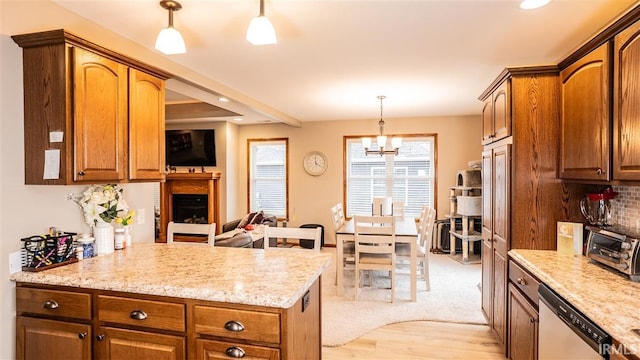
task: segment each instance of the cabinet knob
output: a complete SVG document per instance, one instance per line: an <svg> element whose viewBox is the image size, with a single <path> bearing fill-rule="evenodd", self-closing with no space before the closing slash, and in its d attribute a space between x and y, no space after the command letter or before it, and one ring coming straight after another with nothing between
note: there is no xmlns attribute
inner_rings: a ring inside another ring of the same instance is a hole
<svg viewBox="0 0 640 360"><path fill-rule="evenodd" d="M84 176L85 174L85 172L83 171L79 171L78 174L80 176Z"/></svg>
<svg viewBox="0 0 640 360"><path fill-rule="evenodd" d="M59 307L58 303L54 300L48 300L43 303L42 307L46 309L53 310L58 308Z"/></svg>
<svg viewBox="0 0 640 360"><path fill-rule="evenodd" d="M537 322L537 319L536 319L532 317L529 319L530 323L534 323Z"/></svg>
<svg viewBox="0 0 640 360"><path fill-rule="evenodd" d="M84 339L86 338L88 334L87 332L82 332L84 333L79 333L78 335L79 339L83 340Z"/></svg>
<svg viewBox="0 0 640 360"><path fill-rule="evenodd" d="M597 175L602 175L604 174L604 170L603 170L600 168L599 167L596 171Z"/></svg>
<svg viewBox="0 0 640 360"><path fill-rule="evenodd" d="M130 318L136 320L143 320L147 319L147 315L144 311L140 310L135 310L130 313Z"/></svg>
<svg viewBox="0 0 640 360"><path fill-rule="evenodd" d="M236 332L241 332L245 329L244 328L243 324L239 322L234 320L229 320L231 321L226 322L224 326L225 329L229 331Z"/></svg>
<svg viewBox="0 0 640 360"><path fill-rule="evenodd" d="M527 281L523 278L518 278L517 281L517 283L523 286L527 285Z"/></svg>
<svg viewBox="0 0 640 360"><path fill-rule="evenodd" d="M104 340L105 336L104 334L99 334L101 335L97 335L96 338L97 341L101 341Z"/></svg>
<svg viewBox="0 0 640 360"><path fill-rule="evenodd" d="M235 358L242 358L245 356L245 352L242 348L235 346L227 348L225 352L227 356Z"/></svg>

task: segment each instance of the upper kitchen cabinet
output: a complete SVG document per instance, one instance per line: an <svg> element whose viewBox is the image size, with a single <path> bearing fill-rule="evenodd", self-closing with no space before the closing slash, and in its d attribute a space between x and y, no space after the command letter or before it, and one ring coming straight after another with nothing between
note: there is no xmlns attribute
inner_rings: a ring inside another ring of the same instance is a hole
<svg viewBox="0 0 640 360"><path fill-rule="evenodd" d="M561 71L561 131L559 177L563 179L598 180L611 180L610 160L611 117L610 112L610 44L607 42L576 61Z"/></svg>
<svg viewBox="0 0 640 360"><path fill-rule="evenodd" d="M638 83L640 79L640 20L614 37L614 58L613 119L613 177L617 180L640 180L640 87Z"/></svg>
<svg viewBox="0 0 640 360"><path fill-rule="evenodd" d="M170 75L164 72L82 39L62 29L38 33L12 36L13 40L23 48L25 173L25 184L65 185L83 183L108 182L159 181L164 178L164 82Z"/></svg>
<svg viewBox="0 0 640 360"><path fill-rule="evenodd" d="M482 110L482 128L483 132L482 143L484 145L503 139L511 135L511 107L509 95L509 91L510 81L507 79L496 88L489 94L485 94L485 98Z"/></svg>

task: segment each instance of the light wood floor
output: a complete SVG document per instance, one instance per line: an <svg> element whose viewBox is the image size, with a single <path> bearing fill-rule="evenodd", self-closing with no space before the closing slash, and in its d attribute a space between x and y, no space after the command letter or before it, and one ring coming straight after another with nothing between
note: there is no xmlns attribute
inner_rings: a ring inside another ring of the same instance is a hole
<svg viewBox="0 0 640 360"><path fill-rule="evenodd" d="M505 358L487 326L425 321L414 321L387 325L373 331L341 347L322 347L322 360L363 359L400 359L404 360L417 359L463 359L486 360L504 360Z"/></svg>

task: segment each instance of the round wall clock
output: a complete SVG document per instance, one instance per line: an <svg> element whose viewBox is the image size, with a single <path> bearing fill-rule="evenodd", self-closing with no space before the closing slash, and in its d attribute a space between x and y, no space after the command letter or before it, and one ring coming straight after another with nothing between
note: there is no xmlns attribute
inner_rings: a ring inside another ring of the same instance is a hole
<svg viewBox="0 0 640 360"><path fill-rule="evenodd" d="M318 176L324 173L328 166L328 161L326 155L321 152L317 151L311 151L304 156L303 163L303 167L307 173L313 176Z"/></svg>

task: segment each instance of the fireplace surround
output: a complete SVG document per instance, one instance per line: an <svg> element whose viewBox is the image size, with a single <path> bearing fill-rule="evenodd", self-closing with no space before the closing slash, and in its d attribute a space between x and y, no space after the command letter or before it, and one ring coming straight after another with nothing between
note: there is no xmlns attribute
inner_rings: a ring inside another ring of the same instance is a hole
<svg viewBox="0 0 640 360"><path fill-rule="evenodd" d="M166 175L166 181L160 184L160 225L158 242L166 243L167 227L170 221L178 222L213 223L219 224L219 185L220 173L170 173ZM196 242L202 242L204 238L192 236L176 236L173 241ZM220 233L220 229L218 226L215 232Z"/></svg>

